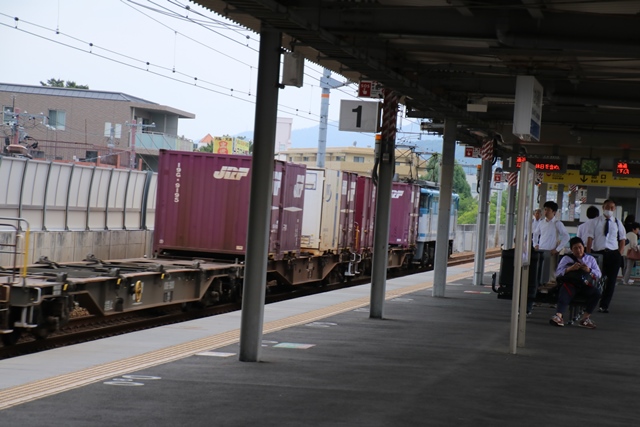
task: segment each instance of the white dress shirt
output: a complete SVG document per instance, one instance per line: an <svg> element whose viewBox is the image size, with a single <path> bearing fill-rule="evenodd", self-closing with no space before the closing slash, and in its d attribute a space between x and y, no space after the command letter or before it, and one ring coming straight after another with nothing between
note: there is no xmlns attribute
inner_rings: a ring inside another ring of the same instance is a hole
<svg viewBox="0 0 640 427"><path fill-rule="evenodd" d="M586 247L587 243L589 224L596 218L592 218L579 225L577 230L576 237L578 237L582 239L583 243Z"/></svg>
<svg viewBox="0 0 640 427"><path fill-rule="evenodd" d="M534 245L537 245L539 250L552 250L554 249L559 252L566 246L569 241L570 237L563 224L555 218L548 220L545 218L539 222L534 234Z"/></svg>
<svg viewBox="0 0 640 427"><path fill-rule="evenodd" d="M626 240L626 233L624 227L620 221L613 217L609 219L602 215L589 222L588 234L587 237L593 239L591 249L593 252L607 249L612 250L619 250L619 240ZM604 231L606 220L609 220L609 233L605 236Z"/></svg>

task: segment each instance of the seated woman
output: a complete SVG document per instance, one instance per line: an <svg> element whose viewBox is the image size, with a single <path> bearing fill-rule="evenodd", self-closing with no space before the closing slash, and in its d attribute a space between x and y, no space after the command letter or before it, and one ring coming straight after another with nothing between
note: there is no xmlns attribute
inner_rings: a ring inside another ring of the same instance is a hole
<svg viewBox="0 0 640 427"><path fill-rule="evenodd" d="M594 257L584 253L584 242L578 237L573 237L569 242L572 254L564 256L559 263L556 272L557 281L560 286L556 313L550 320L550 324L557 326L564 326L563 313L578 292L587 297L587 305L584 313L579 321L579 325L587 328L593 329L597 326L591 321L590 317L600 298L601 292L598 287L594 286L595 282L601 277L601 271Z"/></svg>

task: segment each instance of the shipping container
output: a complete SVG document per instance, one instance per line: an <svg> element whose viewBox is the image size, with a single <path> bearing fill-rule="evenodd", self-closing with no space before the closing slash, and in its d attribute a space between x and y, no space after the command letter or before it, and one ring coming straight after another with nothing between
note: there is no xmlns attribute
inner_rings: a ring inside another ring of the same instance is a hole
<svg viewBox="0 0 640 427"><path fill-rule="evenodd" d="M243 256L246 250L252 162L251 156L160 150L154 242L154 252L159 255L215 255ZM301 165L292 165L292 179L285 178L288 164L275 160L274 171L274 197L271 220L272 228L269 245L269 256L273 259L280 259L288 253L299 253L299 236L304 194L304 185L296 175L305 175L300 170Z"/></svg>
<svg viewBox="0 0 640 427"><path fill-rule="evenodd" d="M413 184L398 182L394 182L392 188L390 224L389 229L389 244L394 246L409 247L415 244L416 240L416 232L418 216L419 193L419 187Z"/></svg>
<svg viewBox="0 0 640 427"><path fill-rule="evenodd" d="M271 222L272 226L270 242L270 254L292 254L299 255L301 240L304 203L304 193L306 170L306 166L301 164L286 163L277 160L274 169L274 180L272 214Z"/></svg>
<svg viewBox="0 0 640 427"><path fill-rule="evenodd" d="M364 251L371 251L373 247L374 224L376 200L376 188L371 177L361 176L357 178L355 215L354 222L356 229L356 252L361 253Z"/></svg>
<svg viewBox="0 0 640 427"><path fill-rule="evenodd" d="M357 175L353 173L327 169L315 169L311 168L306 171L304 211L301 248L320 253L330 252L335 253L353 249L355 237L354 216Z"/></svg>

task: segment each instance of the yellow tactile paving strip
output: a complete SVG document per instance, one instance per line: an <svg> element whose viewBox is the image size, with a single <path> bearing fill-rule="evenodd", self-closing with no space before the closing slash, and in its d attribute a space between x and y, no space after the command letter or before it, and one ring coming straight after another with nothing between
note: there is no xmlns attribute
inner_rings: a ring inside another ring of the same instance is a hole
<svg viewBox="0 0 640 427"><path fill-rule="evenodd" d="M240 329L231 331L203 338L119 360L74 372L53 377L6 389L0 391L0 410L90 384L191 356L197 353L233 344L239 342ZM364 297L266 323L263 329L264 334L307 323L368 305L370 301L370 297ZM386 300L432 287L431 281L386 292ZM469 277L473 272L467 272L448 277L449 282Z"/></svg>

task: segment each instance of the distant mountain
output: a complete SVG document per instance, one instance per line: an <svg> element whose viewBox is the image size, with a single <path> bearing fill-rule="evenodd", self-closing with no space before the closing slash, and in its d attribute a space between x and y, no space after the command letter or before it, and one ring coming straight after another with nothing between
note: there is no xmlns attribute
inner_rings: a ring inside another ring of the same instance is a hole
<svg viewBox="0 0 640 427"><path fill-rule="evenodd" d="M354 132L339 131L337 122L330 122L327 131L327 147L345 147L352 146L373 148L375 143L374 138L374 134L365 134ZM318 140L319 126L293 130L291 136L292 148L316 148L318 145ZM417 140L413 139L408 142L397 142L397 144L404 144L408 146L415 146L417 151L425 153L442 153L442 138L437 136L429 135L421 135L421 139ZM462 165L476 165L480 163L479 159L464 158L464 146L456 145L455 159ZM253 139L253 132L245 132L235 136L244 136L249 139Z"/></svg>

